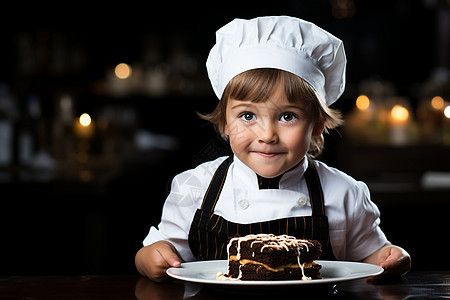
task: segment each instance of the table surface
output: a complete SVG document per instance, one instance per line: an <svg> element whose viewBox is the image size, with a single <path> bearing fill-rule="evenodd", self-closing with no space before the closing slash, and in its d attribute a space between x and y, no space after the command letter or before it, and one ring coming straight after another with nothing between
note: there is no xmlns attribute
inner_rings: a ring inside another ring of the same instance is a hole
<svg viewBox="0 0 450 300"><path fill-rule="evenodd" d="M250 289L220 288L189 283L176 280L165 283L156 283L137 275L57 276L26 276L0 277L0 299L134 299L253 299L248 296L258 296L258 299L273 299L291 292L292 294L301 293L304 297L318 296L322 299L383 299L428 298L432 299L441 298L450 298L450 271L441 271L437 272L411 272L396 282L371 284L367 283L365 279L351 281L338 284L334 287L328 286L315 286L310 288L300 287L291 288L287 290L279 287L254 290Z"/></svg>

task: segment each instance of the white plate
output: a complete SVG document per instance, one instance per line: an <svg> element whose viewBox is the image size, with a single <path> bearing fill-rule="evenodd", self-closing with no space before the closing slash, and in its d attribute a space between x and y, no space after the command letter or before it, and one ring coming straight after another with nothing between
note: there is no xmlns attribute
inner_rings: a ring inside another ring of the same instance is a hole
<svg viewBox="0 0 450 300"><path fill-rule="evenodd" d="M274 281L249 281L241 280L237 281L229 280L221 281L216 279L217 272L227 273L227 260L212 260L210 261L203 261L182 263L180 268L169 268L166 273L172 277L180 280L205 284L226 285L251 286L257 286L261 285L266 286L303 285L326 284L335 284L341 282L369 277L378 275L383 272L383 268L375 265L363 263L342 261L325 261L317 260L316 262L322 266L320 273L323 278L308 281L296 280Z"/></svg>

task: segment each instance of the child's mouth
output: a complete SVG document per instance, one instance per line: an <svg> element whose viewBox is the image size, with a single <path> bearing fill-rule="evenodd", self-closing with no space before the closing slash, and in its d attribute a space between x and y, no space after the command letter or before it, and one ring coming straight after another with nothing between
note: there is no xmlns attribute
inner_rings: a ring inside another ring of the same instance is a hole
<svg viewBox="0 0 450 300"><path fill-rule="evenodd" d="M259 155L265 158L272 158L277 156L281 154L282 153L271 153L261 152L255 151L254 153Z"/></svg>

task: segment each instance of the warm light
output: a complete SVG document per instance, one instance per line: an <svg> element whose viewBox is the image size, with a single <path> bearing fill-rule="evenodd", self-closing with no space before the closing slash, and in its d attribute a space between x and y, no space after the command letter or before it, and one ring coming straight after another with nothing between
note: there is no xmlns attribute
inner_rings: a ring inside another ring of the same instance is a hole
<svg viewBox="0 0 450 300"><path fill-rule="evenodd" d="M115 75L120 79L124 79L128 78L131 74L132 71L130 66L128 64L124 63L119 63L115 68Z"/></svg>
<svg viewBox="0 0 450 300"><path fill-rule="evenodd" d="M431 104L434 109L439 110L443 109L444 107L444 99L438 95L431 100Z"/></svg>
<svg viewBox="0 0 450 300"><path fill-rule="evenodd" d="M398 121L403 122L407 120L409 116L409 114L408 110L404 107L400 105L396 105L392 108L391 112L391 116L394 121Z"/></svg>
<svg viewBox="0 0 450 300"><path fill-rule="evenodd" d="M79 121L82 126L86 127L90 125L91 123L91 118L88 113L84 113L79 117Z"/></svg>
<svg viewBox="0 0 450 300"><path fill-rule="evenodd" d="M450 105L446 107L445 106L444 112L444 116L448 119L450 119Z"/></svg>
<svg viewBox="0 0 450 300"><path fill-rule="evenodd" d="M356 100L356 105L359 110L363 110L364 111L368 109L370 105L370 101L368 97L365 95L360 95Z"/></svg>

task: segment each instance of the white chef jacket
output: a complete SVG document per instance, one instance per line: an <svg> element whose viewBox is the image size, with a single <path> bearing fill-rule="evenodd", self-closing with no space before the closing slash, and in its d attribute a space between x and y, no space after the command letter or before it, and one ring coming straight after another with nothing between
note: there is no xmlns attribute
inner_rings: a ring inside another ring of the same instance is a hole
<svg viewBox="0 0 450 300"><path fill-rule="evenodd" d="M356 180L346 174L319 161L313 161L319 175L325 201L325 211L328 218L331 245L335 256L338 260L361 261L380 248L388 241L380 228L379 210L371 200L368 188L365 183ZM231 222L245 224L298 216L310 216L312 212L308 191L304 175L310 161L306 158L297 166L283 175L279 183L279 189L259 189L256 173L236 157L230 166L223 188L214 210L214 214L218 215ZM188 245L188 236L191 224L196 211L201 207L204 195L218 166L227 158L221 157L216 160L204 163L195 168L179 174L173 179L170 193L164 205L160 225L151 228L142 245L146 246L160 240L167 240L173 244L184 261L191 261L196 260Z"/></svg>

